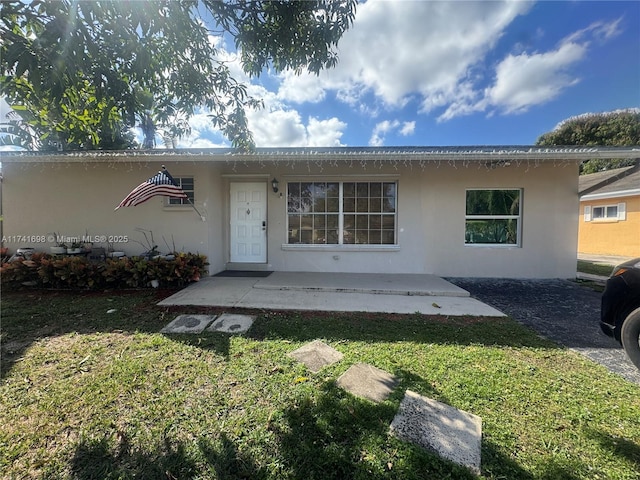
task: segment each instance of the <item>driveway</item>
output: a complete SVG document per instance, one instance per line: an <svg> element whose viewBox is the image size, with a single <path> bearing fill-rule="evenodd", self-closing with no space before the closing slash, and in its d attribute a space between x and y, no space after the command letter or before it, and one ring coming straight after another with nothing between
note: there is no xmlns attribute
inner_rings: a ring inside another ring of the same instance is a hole
<svg viewBox="0 0 640 480"><path fill-rule="evenodd" d="M471 296L498 309L547 338L576 351L634 383L640 384L640 373L628 359L619 343L603 334L599 328L600 302L601 293L567 280L519 280L448 278L449 281L470 292Z"/></svg>

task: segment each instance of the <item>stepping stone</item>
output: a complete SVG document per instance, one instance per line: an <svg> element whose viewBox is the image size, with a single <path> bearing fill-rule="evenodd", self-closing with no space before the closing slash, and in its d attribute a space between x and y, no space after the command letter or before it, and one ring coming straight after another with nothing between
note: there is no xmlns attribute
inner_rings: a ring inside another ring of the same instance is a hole
<svg viewBox="0 0 640 480"><path fill-rule="evenodd" d="M481 454L481 443L482 419L477 416L407 390L398 411L391 424L390 429L392 433L400 439L414 443L428 450L433 451L442 457L460 465L465 466L480 476Z"/></svg>
<svg viewBox="0 0 640 480"><path fill-rule="evenodd" d="M197 315L187 314L185 315L180 315L167 325L160 331L163 333L200 333L217 317L209 315Z"/></svg>
<svg viewBox="0 0 640 480"><path fill-rule="evenodd" d="M325 366L330 365L339 361L343 358L343 354L330 346L318 340L315 340L288 354L291 357L302 363L313 372L316 372Z"/></svg>
<svg viewBox="0 0 640 480"><path fill-rule="evenodd" d="M246 333L252 325L256 317L252 316L239 314L232 314L224 313L218 317L218 319L206 330L212 332L237 333Z"/></svg>
<svg viewBox="0 0 640 480"><path fill-rule="evenodd" d="M357 396L368 399L374 402L382 402L392 393L394 388L398 385L399 381L396 377L386 372L371 365L362 363L358 363L350 367L337 381L338 386L351 393Z"/></svg>

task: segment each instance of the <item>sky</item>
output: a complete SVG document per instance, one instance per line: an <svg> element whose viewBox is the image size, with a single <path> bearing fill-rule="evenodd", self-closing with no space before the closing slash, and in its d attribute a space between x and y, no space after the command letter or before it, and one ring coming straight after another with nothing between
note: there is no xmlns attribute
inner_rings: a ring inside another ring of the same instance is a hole
<svg viewBox="0 0 640 480"><path fill-rule="evenodd" d="M528 145L565 119L579 114L640 107L640 1L543 1L535 2L481 1L371 0L359 4L353 26L339 42L339 65L318 75L266 72L256 79L246 78L237 62L230 64L236 77L250 83L249 93L264 100L265 110L249 112L249 124L258 147L508 145ZM204 112L192 119L192 134L178 143L181 148L204 148L230 145L220 134L211 128ZM236 59L232 42L216 39L223 55Z"/></svg>
<svg viewBox="0 0 640 480"><path fill-rule="evenodd" d="M219 48L220 58L228 61L235 78L249 84L249 94L264 101L265 109L247 112L257 147L414 146L503 145L530 145L562 121L575 115L640 107L640 1L479 1L369 0L358 5L354 24L338 43L339 65L318 75L268 71L251 80L242 70L231 38L212 38ZM212 126L205 110L191 118L192 133L178 142L178 148L229 147L230 143Z"/></svg>

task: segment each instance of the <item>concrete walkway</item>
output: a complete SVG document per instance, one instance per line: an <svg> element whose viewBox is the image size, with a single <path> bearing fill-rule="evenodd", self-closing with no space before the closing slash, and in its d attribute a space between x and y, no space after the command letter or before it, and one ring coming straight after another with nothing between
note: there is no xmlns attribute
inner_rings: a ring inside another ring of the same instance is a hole
<svg viewBox="0 0 640 480"><path fill-rule="evenodd" d="M266 278L207 277L160 302L160 306L187 305L255 309L399 313L405 314L416 313L455 316L505 316L502 312L471 297L467 291L439 277L431 275L397 274L310 273L304 272L275 272Z"/></svg>

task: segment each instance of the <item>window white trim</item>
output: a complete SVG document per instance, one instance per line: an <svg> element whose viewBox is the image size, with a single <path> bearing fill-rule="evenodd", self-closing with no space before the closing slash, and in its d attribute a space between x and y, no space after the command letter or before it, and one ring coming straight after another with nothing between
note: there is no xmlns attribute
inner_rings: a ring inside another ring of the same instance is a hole
<svg viewBox="0 0 640 480"><path fill-rule="evenodd" d="M465 247L502 248L520 248L522 245L523 189L524 188L511 188L507 187L501 188L469 188L465 189L465 214L464 218L465 224L465 232L464 243ZM466 210L468 193L474 191L518 191L518 210L517 214L512 214L508 215L502 214L467 214ZM467 222L475 220L477 221L488 220L508 220L516 220L516 227L515 231L516 239L515 243L486 243L469 241L467 236L471 234L467 229Z"/></svg>
<svg viewBox="0 0 640 480"><path fill-rule="evenodd" d="M589 207L591 211L591 221L598 222L606 222L617 221L626 219L626 206L624 202L624 203L600 205L593 205Z"/></svg>
<svg viewBox="0 0 640 480"><path fill-rule="evenodd" d="M352 251L365 252L400 251L400 245L396 244L378 245L372 244L368 245L360 244L345 244L341 245L335 244L282 244L280 248L284 251L312 251L335 252L347 252Z"/></svg>
<svg viewBox="0 0 640 480"><path fill-rule="evenodd" d="M591 215L591 206L587 205L585 206L584 207L584 221L586 222L590 222L592 218Z"/></svg>

